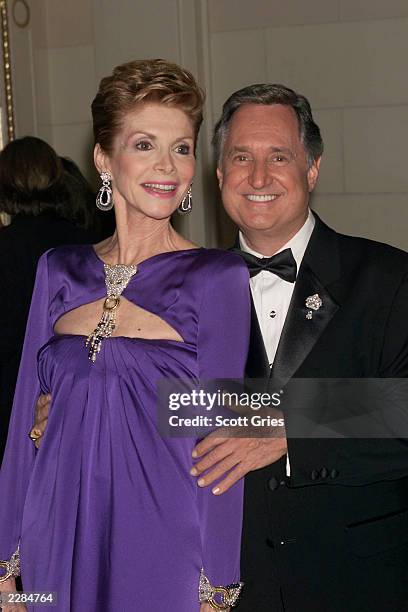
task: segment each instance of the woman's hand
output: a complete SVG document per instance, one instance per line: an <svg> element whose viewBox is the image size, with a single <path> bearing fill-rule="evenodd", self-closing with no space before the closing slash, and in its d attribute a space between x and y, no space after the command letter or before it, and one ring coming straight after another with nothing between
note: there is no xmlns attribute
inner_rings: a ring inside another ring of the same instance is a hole
<svg viewBox="0 0 408 612"><path fill-rule="evenodd" d="M42 436L45 431L48 419L49 409L51 401L51 395L49 394L45 395L43 394L38 397L35 412L35 418L33 428L40 431L41 435L34 443L37 449L40 447Z"/></svg>
<svg viewBox="0 0 408 612"><path fill-rule="evenodd" d="M3 594L9 592L13 592L13 593L17 591L16 587L15 578L11 578L3 582L0 582L0 592ZM25 612L28 610L24 604L1 604L1 608L2 612Z"/></svg>
<svg viewBox="0 0 408 612"><path fill-rule="evenodd" d="M214 608L212 608L209 604L205 603L200 605L200 612L213 612ZM231 608L228 608L227 612L231 610Z"/></svg>

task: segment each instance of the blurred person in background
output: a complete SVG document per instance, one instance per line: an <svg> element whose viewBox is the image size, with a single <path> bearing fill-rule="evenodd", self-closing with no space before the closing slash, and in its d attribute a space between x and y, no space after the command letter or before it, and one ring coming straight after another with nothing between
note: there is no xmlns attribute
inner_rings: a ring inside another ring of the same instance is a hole
<svg viewBox="0 0 408 612"><path fill-rule="evenodd" d="M67 157L61 157L62 164L64 168L66 184L70 193L70 211L75 217L77 225L93 231L98 240L108 237L114 232L115 226L115 218L113 210L107 211L102 211L95 207L95 202L96 192L84 176L76 163L71 159Z"/></svg>
<svg viewBox="0 0 408 612"><path fill-rule="evenodd" d="M89 184L73 161L61 158L46 142L36 137L28 136L10 142L0 153L0 210L11 215L11 224L0 229L0 287L2 295L2 306L0 316L0 463L3 455L14 391L37 264L39 257L50 248L58 245L88 243L99 239L94 210L94 194Z"/></svg>

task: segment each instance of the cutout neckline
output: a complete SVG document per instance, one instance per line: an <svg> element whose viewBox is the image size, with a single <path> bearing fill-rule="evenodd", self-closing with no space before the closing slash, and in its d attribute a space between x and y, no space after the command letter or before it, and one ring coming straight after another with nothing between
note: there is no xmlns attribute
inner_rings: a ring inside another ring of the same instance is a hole
<svg viewBox="0 0 408 612"><path fill-rule="evenodd" d="M138 268L143 266L156 259L164 256L171 255L178 253L186 253L192 251L199 251L204 250L204 247L193 247L193 248L174 250L176 251L165 251L149 257L143 260L136 264L135 264ZM93 244L88 244L93 254L95 259L102 265L116 265L114 264L107 264L97 253Z"/></svg>

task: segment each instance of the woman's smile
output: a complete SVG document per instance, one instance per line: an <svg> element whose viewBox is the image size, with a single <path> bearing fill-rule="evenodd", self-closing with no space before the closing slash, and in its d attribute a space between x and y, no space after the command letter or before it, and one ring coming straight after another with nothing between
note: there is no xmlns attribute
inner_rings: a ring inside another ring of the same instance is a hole
<svg viewBox="0 0 408 612"><path fill-rule="evenodd" d="M155 197L167 199L171 199L178 187L178 183L174 182L146 182L141 184L145 191L149 194Z"/></svg>

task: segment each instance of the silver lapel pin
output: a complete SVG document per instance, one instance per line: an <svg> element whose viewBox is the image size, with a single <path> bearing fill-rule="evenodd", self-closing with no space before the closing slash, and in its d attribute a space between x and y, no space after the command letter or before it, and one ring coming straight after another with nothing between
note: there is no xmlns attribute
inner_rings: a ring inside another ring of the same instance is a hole
<svg viewBox="0 0 408 612"><path fill-rule="evenodd" d="M309 309L306 315L306 319L311 320L313 317L313 311L317 311L321 308L323 303L319 295L320 294L315 294L306 298L305 304L308 309Z"/></svg>

